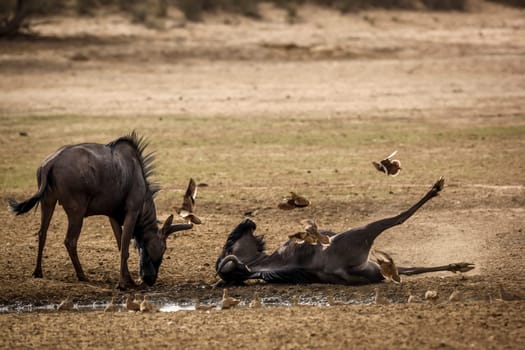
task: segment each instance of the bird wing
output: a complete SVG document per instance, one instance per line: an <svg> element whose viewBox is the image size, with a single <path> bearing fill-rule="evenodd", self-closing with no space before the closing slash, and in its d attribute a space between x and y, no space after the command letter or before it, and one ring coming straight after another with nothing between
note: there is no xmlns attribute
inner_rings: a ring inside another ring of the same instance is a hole
<svg viewBox="0 0 525 350"><path fill-rule="evenodd" d="M317 230L316 235L316 237L318 241L319 241L323 244L330 244L330 238L328 236L318 232Z"/></svg>
<svg viewBox="0 0 525 350"><path fill-rule="evenodd" d="M196 216L195 214L191 213L185 217L189 220L193 223L196 224L202 224L202 223L201 219Z"/></svg>
<svg viewBox="0 0 525 350"><path fill-rule="evenodd" d="M377 262L386 262L393 263L393 259L386 253L375 249L372 251L372 255L379 261Z"/></svg>
<svg viewBox="0 0 525 350"><path fill-rule="evenodd" d="M193 209L195 205L195 200L197 192L197 188L195 182L191 177L186 191L183 198L183 201L182 208L180 208L189 212L193 212Z"/></svg>
<svg viewBox="0 0 525 350"><path fill-rule="evenodd" d="M373 161L372 163L375 167L377 170L382 172L387 173L387 169L386 168L383 164Z"/></svg>
<svg viewBox="0 0 525 350"><path fill-rule="evenodd" d="M310 201L308 200L304 197L296 194L297 193L291 192L290 192L294 204L299 207L304 207L310 205Z"/></svg>
<svg viewBox="0 0 525 350"><path fill-rule="evenodd" d="M386 159L390 159L396 155L397 154L397 150L396 150L390 154Z"/></svg>
<svg viewBox="0 0 525 350"><path fill-rule="evenodd" d="M388 166L387 167L388 171L388 175L394 177L398 175L401 169L400 162L399 160L392 160Z"/></svg>
<svg viewBox="0 0 525 350"><path fill-rule="evenodd" d="M389 174L391 177L395 177L399 175L400 171L400 169L395 169L397 170L393 171Z"/></svg>
<svg viewBox="0 0 525 350"><path fill-rule="evenodd" d="M186 193L189 196L195 201L197 193L197 187L195 182L193 178L190 178L190 179Z"/></svg>
<svg viewBox="0 0 525 350"><path fill-rule="evenodd" d="M304 227L306 232L313 233L317 232L318 228L317 229L317 225L314 220L310 219L305 219L300 222Z"/></svg>
<svg viewBox="0 0 525 350"><path fill-rule="evenodd" d="M278 208L284 210L291 210L295 208L294 204L293 206L293 200L291 204L290 202L291 201L287 199L282 202L278 204Z"/></svg>
<svg viewBox="0 0 525 350"><path fill-rule="evenodd" d="M401 278L399 275L398 269L390 255L384 252L373 249L372 254L377 260L378 264L380 264L381 270L382 273L388 270L388 274L390 275L387 277L397 283L401 283Z"/></svg>
<svg viewBox="0 0 525 350"><path fill-rule="evenodd" d="M384 169L384 171L387 175L391 175L396 174L396 176L400 168L398 167L399 161L396 160L392 161L393 160L387 158L381 161L381 164Z"/></svg>
<svg viewBox="0 0 525 350"><path fill-rule="evenodd" d="M304 239L306 236L306 232L298 232L294 234L287 236L291 239L293 239L304 240Z"/></svg>

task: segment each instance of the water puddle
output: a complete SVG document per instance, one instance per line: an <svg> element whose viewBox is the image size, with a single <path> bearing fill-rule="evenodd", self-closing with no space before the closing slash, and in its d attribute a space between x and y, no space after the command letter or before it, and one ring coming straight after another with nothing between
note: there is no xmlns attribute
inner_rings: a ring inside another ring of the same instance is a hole
<svg viewBox="0 0 525 350"><path fill-rule="evenodd" d="M55 304L38 305L28 304L24 304L4 305L0 306L0 314L7 313L20 313L43 312L50 312L59 311L58 309L59 303ZM74 304L72 310L83 311L103 311L109 303L101 302L95 302L91 304ZM120 311L125 311L125 306L119 306Z"/></svg>
<svg viewBox="0 0 525 350"><path fill-rule="evenodd" d="M159 311L162 312L169 312L188 311L195 311L196 309L195 304L189 305L173 303L168 303L170 304L165 304L160 307ZM211 309L215 309L217 310L220 309L216 306L215 306Z"/></svg>
<svg viewBox="0 0 525 350"><path fill-rule="evenodd" d="M333 305L357 305L372 304L374 299L358 300L348 300L343 303L339 301L330 303L323 295L319 297L301 297L291 298L271 297L261 298L260 301L264 307L290 307L294 306L327 307ZM186 311L209 310L220 310L219 300L203 300L197 308L194 302L185 301L181 302L165 301L158 301L153 300L153 303L158 306L160 312L173 312ZM0 305L0 314L10 313L55 312L60 312L58 309L58 303L54 303L45 305L38 305L20 303L11 305ZM103 311L108 306L108 302L97 301L92 303L87 304L75 303L71 310L82 312ZM240 308L248 308L251 300L241 300L237 307ZM117 312L128 312L124 304L118 304Z"/></svg>

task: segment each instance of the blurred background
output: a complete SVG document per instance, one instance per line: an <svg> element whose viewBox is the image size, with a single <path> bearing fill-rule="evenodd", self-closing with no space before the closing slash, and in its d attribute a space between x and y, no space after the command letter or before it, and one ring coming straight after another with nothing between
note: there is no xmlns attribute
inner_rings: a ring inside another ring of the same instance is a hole
<svg viewBox="0 0 525 350"><path fill-rule="evenodd" d="M297 16L297 8L305 4L313 4L333 9L342 13L353 12L374 8L449 11L470 11L476 9L480 0L288 0L270 0L264 1L256 0L96 0L3 0L0 4L0 14L3 18L0 27L0 36L13 36L24 30L29 28L31 16L39 16L65 14L72 16L96 16L102 13L115 12L121 12L129 16L132 21L155 27L163 25L158 23L159 19L167 17L171 10L176 9L182 13L185 19L192 21L202 21L203 13L221 11L231 12L256 19L261 18L259 7L260 3L272 3L286 11L288 18L292 23ZM525 0L486 0L511 6L525 7Z"/></svg>

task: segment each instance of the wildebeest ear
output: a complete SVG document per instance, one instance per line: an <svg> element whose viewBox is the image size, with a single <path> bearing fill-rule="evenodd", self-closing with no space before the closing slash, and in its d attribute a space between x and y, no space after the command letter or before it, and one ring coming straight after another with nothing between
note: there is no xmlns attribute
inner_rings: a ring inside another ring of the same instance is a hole
<svg viewBox="0 0 525 350"><path fill-rule="evenodd" d="M168 231L172 224L174 216L173 217L173 214L166 219L161 230L161 232L163 235L167 235L166 231L167 232Z"/></svg>

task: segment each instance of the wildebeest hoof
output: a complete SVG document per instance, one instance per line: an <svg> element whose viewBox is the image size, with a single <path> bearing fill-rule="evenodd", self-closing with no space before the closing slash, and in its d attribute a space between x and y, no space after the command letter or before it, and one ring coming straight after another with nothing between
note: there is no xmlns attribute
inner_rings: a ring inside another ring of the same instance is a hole
<svg viewBox="0 0 525 350"><path fill-rule="evenodd" d="M468 263L462 262L460 263L454 263L449 265L449 267L450 271L455 272L463 272L461 273L467 272L475 268L475 265L472 263Z"/></svg>
<svg viewBox="0 0 525 350"><path fill-rule="evenodd" d="M120 284L121 283L118 283L115 288L120 291L125 291L126 289L126 287L125 286Z"/></svg>
<svg viewBox="0 0 525 350"><path fill-rule="evenodd" d="M89 279L84 275L77 275L78 280L82 282L89 282Z"/></svg>
<svg viewBox="0 0 525 350"><path fill-rule="evenodd" d="M130 289L136 289L137 287L137 286L133 280L129 280L125 282L121 281L117 284L116 288L119 290L124 291Z"/></svg>
<svg viewBox="0 0 525 350"><path fill-rule="evenodd" d="M43 276L42 271L35 271L32 273L32 277L37 278L43 278Z"/></svg>
<svg viewBox="0 0 525 350"><path fill-rule="evenodd" d="M140 283L140 284L135 287L138 290L145 290L149 288L150 286L147 284L143 282Z"/></svg>
<svg viewBox="0 0 525 350"><path fill-rule="evenodd" d="M125 291L129 289L133 289L134 286L118 283L116 287L117 290L121 291Z"/></svg>
<svg viewBox="0 0 525 350"><path fill-rule="evenodd" d="M445 178L441 177L440 178L434 185L432 189L432 190L436 192L436 194L440 192L443 189L445 180L443 179Z"/></svg>

